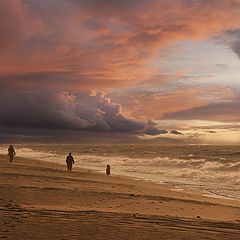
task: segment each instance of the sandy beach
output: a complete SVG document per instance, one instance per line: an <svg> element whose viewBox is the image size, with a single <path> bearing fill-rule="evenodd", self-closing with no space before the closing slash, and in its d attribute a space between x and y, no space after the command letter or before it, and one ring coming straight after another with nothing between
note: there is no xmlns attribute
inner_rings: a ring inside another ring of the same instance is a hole
<svg viewBox="0 0 240 240"><path fill-rule="evenodd" d="M75 166L72 173L66 171L66 167L63 165L16 157L11 165L8 161L7 156L0 155L0 239L15 239L19 240L34 239L116 239L170 239L174 240L189 239L229 239L238 240L240 235L240 201L227 199L204 196L195 191L189 192L173 189L169 186L156 184L114 175L107 176L103 173L98 173Z"/></svg>

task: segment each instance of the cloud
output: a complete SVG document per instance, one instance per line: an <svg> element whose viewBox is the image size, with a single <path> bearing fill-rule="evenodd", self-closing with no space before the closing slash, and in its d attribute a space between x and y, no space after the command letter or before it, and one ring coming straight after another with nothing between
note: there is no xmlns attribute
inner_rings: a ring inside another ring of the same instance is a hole
<svg viewBox="0 0 240 240"><path fill-rule="evenodd" d="M223 39L224 37L224 42L225 42L229 45L239 58L240 58L240 29L235 29L237 30L230 30L225 32L223 36L224 36Z"/></svg>
<svg viewBox="0 0 240 240"><path fill-rule="evenodd" d="M217 0L207 1L198 0L194 1L178 0L174 1L156 0L149 1L145 0L133 0L129 1L105 0L101 1L97 0L60 0L56 1L16 0L0 1L0 31L1 37L0 44L1 54L0 59L1 69L0 74L3 76L10 73L18 76L22 74L38 75L44 73L48 82L48 86L54 88L57 84L51 72L56 72L61 75L58 87L64 89L68 84L69 79L74 79L74 84L77 88L96 87L100 89L112 88L137 84L160 73L153 63L153 60L160 57L161 50L183 40L199 40L209 38L224 31L237 29L240 18L237 10L240 6L240 1L236 0L222 1ZM22 85L39 85L36 80L27 78L20 81ZM64 81L64 72L69 72ZM237 44L234 49L239 49Z"/></svg>
<svg viewBox="0 0 240 240"><path fill-rule="evenodd" d="M239 121L240 117L240 114L235 110L240 108L240 101L238 100L239 101L234 101L211 103L205 106L197 107L191 109L173 112L174 113L166 113L164 116L165 119L196 119L196 120L200 119L204 120L221 121Z"/></svg>
<svg viewBox="0 0 240 240"><path fill-rule="evenodd" d="M240 59L240 41L237 41L233 43L232 47L234 51L238 56Z"/></svg>
<svg viewBox="0 0 240 240"><path fill-rule="evenodd" d="M158 124L153 121L148 121L146 124L144 133L148 135L152 135L155 136L153 135L167 134L168 132L167 130L163 129L159 129Z"/></svg>
<svg viewBox="0 0 240 240"><path fill-rule="evenodd" d="M208 39L227 32L232 32L232 40L230 45L239 57L239 42L240 0L197 0L193 1L187 0L166 1L162 0L100 0L9 0L0 2L0 67L1 102L0 125L11 127L54 128L99 131L117 131L154 134L163 134L167 131L147 120L172 117L189 119L199 117L215 119L239 119L238 114L234 115L233 107L239 107L238 101L233 99L231 95L224 87L215 89L204 86L190 88L185 86L174 89L165 89L163 85L178 78L177 74L165 74L161 71L163 54L175 44L182 41L196 41ZM136 92L126 91L118 98L114 94L113 89L124 88L133 88L137 86L152 89ZM88 89L97 89L96 95L87 94ZM111 100L99 92L111 92ZM193 80L183 79L189 82Z"/></svg>
<svg viewBox="0 0 240 240"><path fill-rule="evenodd" d="M218 133L216 131L210 130L209 129L208 133L214 134Z"/></svg>
<svg viewBox="0 0 240 240"><path fill-rule="evenodd" d="M73 71L43 71L39 72L27 72L12 74L0 74L0 85L11 88L28 90L41 89L42 91L51 89L58 90L71 90L76 91L89 90L93 87L98 89L103 87L106 88L110 84L113 86L119 86L118 82L114 83L106 79L101 84L101 76L96 76L95 79L93 75L90 79L89 75L86 82L86 76L83 74L77 73ZM98 78L99 82L95 80Z"/></svg>
<svg viewBox="0 0 240 240"><path fill-rule="evenodd" d="M182 135L184 134L176 130L171 130L170 133L173 134L178 135Z"/></svg>
<svg viewBox="0 0 240 240"><path fill-rule="evenodd" d="M228 87L223 86L219 85L207 86L197 86L193 87L182 84L181 85L176 83L176 86L166 85L162 85L161 89L146 90L141 88L129 89L123 93L113 92L111 96L113 100L121 103L124 107L124 112L130 116L137 117L141 119L146 121L149 119L166 119L171 116L173 116L177 113L183 113L182 116L187 118L184 119L191 119L191 116L184 116L184 113L190 111L194 109L207 107L212 102L217 102L236 101L238 97L234 91ZM219 113L221 115L221 108L218 109ZM226 111L226 113L226 119L228 116Z"/></svg>
<svg viewBox="0 0 240 240"><path fill-rule="evenodd" d="M135 134L144 133L153 135L163 133L163 130L158 130L158 126L152 122L144 122L124 116L121 105L113 102L104 94L99 92L93 91L90 93L71 93L66 91L56 92L48 92L44 93L40 92L20 92L13 90L6 89L1 90L0 99L0 106L1 110L0 115L0 126L5 127L11 127L51 129L59 129L82 130L95 131L133 133Z"/></svg>
<svg viewBox="0 0 240 240"><path fill-rule="evenodd" d="M15 44L20 40L19 37L20 30L17 26L22 23L22 17L19 10L20 10L20 3L18 0L14 1L12 0L8 0L10 1L1 1L0 4L0 37L1 35L0 44L0 48L3 52L6 48L9 49L9 47L14 45Z"/></svg>

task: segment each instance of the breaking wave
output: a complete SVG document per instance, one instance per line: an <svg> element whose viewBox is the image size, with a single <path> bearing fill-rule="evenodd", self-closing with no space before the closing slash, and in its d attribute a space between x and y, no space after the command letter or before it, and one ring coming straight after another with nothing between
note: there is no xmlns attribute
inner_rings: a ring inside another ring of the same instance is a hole
<svg viewBox="0 0 240 240"><path fill-rule="evenodd" d="M239 174L240 166L240 152L228 147L216 149L209 146L197 146L179 147L174 149L169 146L160 148L156 146L148 150L149 146L115 146L109 147L108 145L104 146L76 145L65 145L61 146L57 145L43 145L25 146L16 146L17 155L19 156L65 164L65 158L68 152L72 152L75 158L75 161L78 166L103 172L107 164L111 165L114 174L129 176L154 181L160 183L169 183L182 189L191 188L196 188L219 195L229 197L240 199L240 178ZM7 146L0 146L0 154L6 154L6 150Z"/></svg>

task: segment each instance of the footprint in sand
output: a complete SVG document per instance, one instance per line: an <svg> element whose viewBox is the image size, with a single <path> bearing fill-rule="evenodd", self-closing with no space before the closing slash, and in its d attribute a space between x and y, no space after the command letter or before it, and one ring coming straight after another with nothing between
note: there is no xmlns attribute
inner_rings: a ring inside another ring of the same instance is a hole
<svg viewBox="0 0 240 240"><path fill-rule="evenodd" d="M15 220L16 223L23 223L23 221L21 220Z"/></svg>
<svg viewBox="0 0 240 240"><path fill-rule="evenodd" d="M31 212L25 212L25 214L31 215Z"/></svg>
<svg viewBox="0 0 240 240"><path fill-rule="evenodd" d="M22 209L17 209L14 211L19 212L24 212L26 210Z"/></svg>

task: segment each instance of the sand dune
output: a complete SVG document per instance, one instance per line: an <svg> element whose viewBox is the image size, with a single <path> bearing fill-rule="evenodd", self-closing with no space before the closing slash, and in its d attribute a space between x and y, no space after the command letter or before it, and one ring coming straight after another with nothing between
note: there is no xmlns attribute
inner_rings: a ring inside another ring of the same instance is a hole
<svg viewBox="0 0 240 240"><path fill-rule="evenodd" d="M0 156L0 239L101 239L202 239L239 239L240 233L240 201L208 197L192 192L170 190L170 186L157 184L116 176L108 176L75 167L72 173L67 172L65 166L22 158L16 158L13 164L8 163L6 156Z"/></svg>

